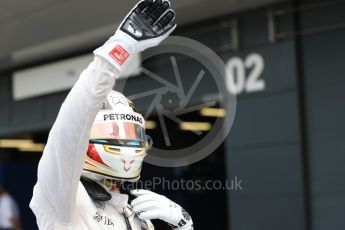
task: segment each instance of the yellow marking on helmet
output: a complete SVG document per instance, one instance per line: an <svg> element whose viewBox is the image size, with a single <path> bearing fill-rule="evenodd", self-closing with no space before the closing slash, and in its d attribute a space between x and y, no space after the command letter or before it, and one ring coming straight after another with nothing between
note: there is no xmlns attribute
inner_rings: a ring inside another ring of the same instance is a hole
<svg viewBox="0 0 345 230"><path fill-rule="evenodd" d="M104 148L106 152L117 155L121 154L121 149L112 147L108 145L103 145Z"/></svg>

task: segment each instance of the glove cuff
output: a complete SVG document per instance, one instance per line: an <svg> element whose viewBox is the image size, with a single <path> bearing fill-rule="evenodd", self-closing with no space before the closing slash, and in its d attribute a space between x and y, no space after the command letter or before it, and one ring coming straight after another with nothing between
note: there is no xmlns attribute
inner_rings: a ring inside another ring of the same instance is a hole
<svg viewBox="0 0 345 230"><path fill-rule="evenodd" d="M173 226L172 224L173 229L180 230L192 230L193 228L193 223L192 219L190 215L186 210L179 206L177 207L180 208L181 211L177 213L179 214L172 219L178 220L176 221L175 222Z"/></svg>
<svg viewBox="0 0 345 230"><path fill-rule="evenodd" d="M118 30L105 44L93 51L94 55L99 56L107 61L121 73L130 65L132 59L131 57L137 52L134 48L135 40L128 35L123 32Z"/></svg>

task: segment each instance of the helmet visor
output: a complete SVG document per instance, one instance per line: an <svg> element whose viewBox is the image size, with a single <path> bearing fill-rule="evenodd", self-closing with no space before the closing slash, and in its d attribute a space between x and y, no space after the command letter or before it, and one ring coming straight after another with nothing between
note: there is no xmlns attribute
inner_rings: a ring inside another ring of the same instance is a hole
<svg viewBox="0 0 345 230"><path fill-rule="evenodd" d="M140 147L146 144L146 136L144 128L141 125L131 122L113 121L115 122L106 122L94 123L91 130L90 139L94 142L98 142L106 144L110 144L124 146L136 146Z"/></svg>

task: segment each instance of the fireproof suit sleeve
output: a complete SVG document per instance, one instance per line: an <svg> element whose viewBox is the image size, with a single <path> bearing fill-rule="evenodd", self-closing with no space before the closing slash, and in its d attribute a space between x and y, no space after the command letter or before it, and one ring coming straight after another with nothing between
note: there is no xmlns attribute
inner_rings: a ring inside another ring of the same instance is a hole
<svg viewBox="0 0 345 230"><path fill-rule="evenodd" d="M38 179L34 189L33 197L30 205L32 209L43 213L61 224L68 225L71 223L72 213L75 208L76 194L87 150L90 130L96 115L100 108L107 94L112 90L116 78L120 73L106 61L100 57L96 56L93 62L82 72L80 77L70 92L62 105L56 120L49 134L48 141L38 167Z"/></svg>

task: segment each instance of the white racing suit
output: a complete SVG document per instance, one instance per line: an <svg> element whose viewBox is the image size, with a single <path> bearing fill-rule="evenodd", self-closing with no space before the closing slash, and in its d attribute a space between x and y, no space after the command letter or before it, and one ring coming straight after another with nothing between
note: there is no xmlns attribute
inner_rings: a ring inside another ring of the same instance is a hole
<svg viewBox="0 0 345 230"><path fill-rule="evenodd" d="M129 57L134 54L157 45L166 38L177 27L173 22L175 15L168 0L141 0L125 18L113 36L102 46L94 51L95 59L82 74L68 95L60 110L57 119L50 132L48 141L38 167L38 179L35 186L30 206L36 216L39 229L44 230L63 230L67 229L80 230L97 230L106 229L127 230L154 229L150 221L142 221L136 216L139 215L143 219L161 219L181 230L193 230L193 223L189 214L179 206L163 196L147 191L139 190L130 192L138 198L131 203L137 215L133 212L128 204L128 195L112 192L112 198L103 205L95 204L80 180L87 151L91 128L104 100L113 87L117 76L130 65Z"/></svg>
<svg viewBox="0 0 345 230"><path fill-rule="evenodd" d="M92 201L80 180L84 162L86 156L90 130L96 115L107 94L112 90L117 76L117 71L106 61L101 58L96 56L94 60L82 73L79 79L65 100L61 108L55 123L49 134L49 138L38 167L38 179L34 189L33 195L30 206L36 216L39 229L44 230L63 230L67 229L80 230L84 230L88 229L93 230L106 229L127 230L126 219L122 213L128 202L128 195L117 193L112 193L112 199L105 203L104 207L99 208ZM137 230L142 229L144 222L139 219L132 213L127 219L133 230Z"/></svg>

